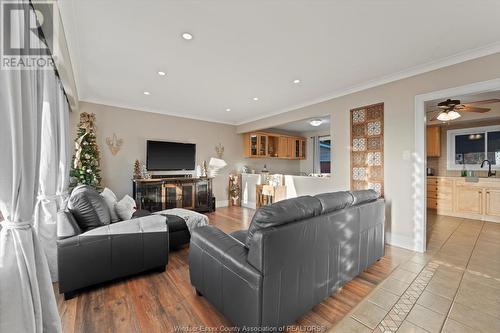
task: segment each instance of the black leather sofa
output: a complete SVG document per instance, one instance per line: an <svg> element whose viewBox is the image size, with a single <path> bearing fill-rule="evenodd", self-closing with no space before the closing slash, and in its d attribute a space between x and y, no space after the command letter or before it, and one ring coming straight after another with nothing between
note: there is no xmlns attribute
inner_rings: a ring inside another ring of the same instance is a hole
<svg viewBox="0 0 500 333"><path fill-rule="evenodd" d="M229 235L213 226L200 227L194 230L191 237L189 256L190 276L192 285L196 288L197 293L205 297L237 327L264 330L273 330L292 323L384 255L384 233L385 209L384 201L372 190L328 193L285 200L257 210L248 230L239 231Z"/></svg>
<svg viewBox="0 0 500 333"><path fill-rule="evenodd" d="M84 217L91 222L95 221L96 226L106 219L106 208L100 202L100 195L92 189L83 187L74 189L67 210L58 212L57 221L57 238L59 292L64 294L66 300L73 297L76 291L82 288L119 278L132 275L150 270L164 271L168 262L169 242L166 217L159 215L151 215L99 226L84 231L76 219ZM76 203L72 203L73 198Z"/></svg>

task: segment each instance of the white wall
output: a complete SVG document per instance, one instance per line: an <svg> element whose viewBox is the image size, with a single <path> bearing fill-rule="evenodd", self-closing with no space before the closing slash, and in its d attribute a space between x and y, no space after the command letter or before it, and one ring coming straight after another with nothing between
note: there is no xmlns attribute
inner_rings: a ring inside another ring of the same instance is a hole
<svg viewBox="0 0 500 333"><path fill-rule="evenodd" d="M493 55L469 61L365 90L292 111L238 126L238 132L244 132L266 127L272 127L310 117L318 117L328 113L331 115L331 131L333 143L332 158L332 183L337 188L348 189L350 185L350 131L349 110L361 106L384 102L385 114L384 156L385 166L385 196L387 203L387 240L392 244L408 248L415 249L416 233L420 232L413 219L415 201L414 197L413 174L415 170L413 155L415 145L414 116L416 95L477 82L500 78L500 52Z"/></svg>
<svg viewBox="0 0 500 333"><path fill-rule="evenodd" d="M236 133L236 126L190 119L109 106L85 102L81 102L79 111L70 113L70 123L73 140L76 136L77 126L81 112L92 112L96 114L97 124L97 140L101 154L102 185L110 188L120 197L126 194L132 195L132 183L133 165L136 158L145 163L146 155L146 139L168 140L180 142L197 143L197 159L196 163L201 165L204 160L208 161L212 157L216 157L215 146L220 143L225 147L223 159L229 164L214 180L214 192L219 206L227 205L227 177L229 173L239 171L245 165L259 173L263 168L265 163L268 170L273 173L296 174L300 173L300 162L292 160L243 158L243 136ZM125 142L117 155L113 156L106 144L106 137L111 137L114 133Z"/></svg>
<svg viewBox="0 0 500 333"><path fill-rule="evenodd" d="M241 161L251 169L255 170L256 173L260 173L266 163L266 168L272 173L292 174L294 175L300 172L300 160L290 160L271 158L245 158ZM241 152L242 156L243 156L243 151Z"/></svg>
<svg viewBox="0 0 500 333"><path fill-rule="evenodd" d="M229 173L240 169L245 162L243 155L243 139L241 135L237 134L235 126L145 112L103 105L81 102L79 112L71 112L70 119L72 138L76 138L76 127L79 121L80 112L92 112L96 113L97 139L101 155L102 185L110 188L120 197L126 194L132 195L132 187L133 163L137 159L144 163L146 156L146 139L154 139L193 143L197 144L196 163L201 164L204 160L208 161L212 157L216 157L215 146L221 143L225 148L223 158L228 164L214 180L214 193L219 205L227 205L227 177ZM106 144L106 137L111 137L114 133L125 142L117 155L113 156Z"/></svg>

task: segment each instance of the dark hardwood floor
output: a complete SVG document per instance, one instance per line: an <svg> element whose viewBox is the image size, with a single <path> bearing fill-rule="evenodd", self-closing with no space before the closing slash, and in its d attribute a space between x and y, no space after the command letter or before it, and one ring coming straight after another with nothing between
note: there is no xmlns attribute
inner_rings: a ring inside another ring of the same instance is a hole
<svg viewBox="0 0 500 333"><path fill-rule="evenodd" d="M223 328L232 325L202 297L197 296L190 284L188 266L188 247L170 253L168 266L165 272L145 274L92 288L67 301L57 293L57 283L54 287L57 294L57 300L64 332L100 333L109 332L183 332L175 327L191 327L190 332L202 332L199 326L215 328L209 332L228 332ZM301 331L300 326L319 326L325 331L330 328L357 304L396 267L412 253L401 248L386 246L386 252L384 257L336 293L315 307L296 322L296 330ZM228 232L247 228L255 210L237 207L219 208L216 212L209 214L210 223Z"/></svg>

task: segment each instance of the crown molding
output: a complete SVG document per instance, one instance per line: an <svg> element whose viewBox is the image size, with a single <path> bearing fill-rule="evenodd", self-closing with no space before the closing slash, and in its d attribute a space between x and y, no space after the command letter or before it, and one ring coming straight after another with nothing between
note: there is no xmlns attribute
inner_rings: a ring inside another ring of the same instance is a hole
<svg viewBox="0 0 500 333"><path fill-rule="evenodd" d="M461 52L454 55L413 67L408 69L357 85L352 86L346 89L341 89L327 95L282 109L274 112L269 112L263 116L252 117L235 124L238 126L250 123L254 121L265 119L299 109L340 97L355 93L389 83L397 81L435 70L472 60L497 53L500 53L500 42L495 42L485 46Z"/></svg>
<svg viewBox="0 0 500 333"><path fill-rule="evenodd" d="M190 116L183 114L167 112L145 107L140 107L118 103L107 100L92 98L81 98L79 102L83 102L119 108L135 111L147 112L152 113L170 116L180 118L188 119L213 123L227 125L236 126L235 122L227 122L215 120L203 117Z"/></svg>

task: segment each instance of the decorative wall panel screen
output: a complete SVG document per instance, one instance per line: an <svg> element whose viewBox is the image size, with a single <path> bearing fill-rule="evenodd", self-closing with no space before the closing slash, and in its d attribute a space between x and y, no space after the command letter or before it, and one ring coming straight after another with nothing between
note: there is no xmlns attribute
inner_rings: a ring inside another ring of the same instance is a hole
<svg viewBox="0 0 500 333"><path fill-rule="evenodd" d="M384 130L384 104L381 103L373 105L367 106L351 110L351 190L369 189L373 189L383 196L384 192L384 142L383 138Z"/></svg>

